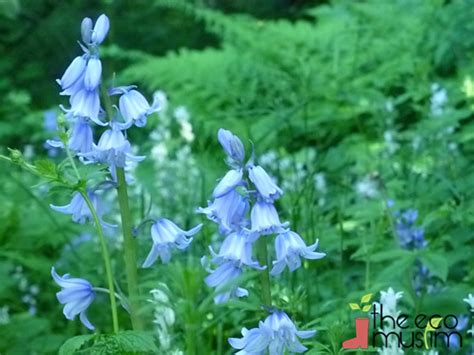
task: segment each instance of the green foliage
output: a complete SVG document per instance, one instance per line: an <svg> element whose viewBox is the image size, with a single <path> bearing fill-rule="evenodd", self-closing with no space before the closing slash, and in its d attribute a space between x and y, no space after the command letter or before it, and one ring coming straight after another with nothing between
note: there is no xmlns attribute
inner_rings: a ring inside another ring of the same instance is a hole
<svg viewBox="0 0 474 355"><path fill-rule="evenodd" d="M381 291L391 287L404 293L400 306L403 312L466 314L466 305L462 302L474 284L473 234L474 218L473 170L474 114L474 28L470 1L335 1L282 11L282 2L274 2L271 14L265 0L246 12L235 11L241 2L202 2L153 0L131 4L105 1L92 6L75 1L61 5L44 1L38 3L7 1L0 9L6 36L0 42L0 49L9 55L0 58L0 154L8 154L6 147L17 148L8 156L17 166L1 161L0 188L0 306L10 306L10 322L0 325L0 353L55 353L62 343L60 354L163 353L176 349L186 353L223 354L229 350L226 338L238 336L242 327L254 328L265 313L260 306L258 277L249 272L236 281L249 285L250 297L214 307L213 290L204 285L205 272L200 263L200 256L208 254L208 245L219 246L221 239L209 223L195 239L186 254L173 255L173 263L139 271L143 307L140 311L149 333L123 332L111 336L106 313L107 297L99 295L90 315L101 335L82 335L79 322L65 321L54 295L58 289L49 278L50 267L58 261L60 267L76 275L95 273L94 284L103 285L106 274L98 262L100 249L91 227L71 225L69 217L55 214L47 205L67 202L71 192L101 178L94 166L79 167L86 181L77 181L65 156L47 160L43 140L57 134L42 132L42 111L58 103L53 80L58 77L75 51L63 44L77 38L76 24L85 12L111 12L113 43L102 50L103 59L114 65L116 85L134 83L152 93L159 89L168 93L169 107L150 119L146 129L131 133L131 139L148 158L136 171L138 183L130 192L134 224L151 215L176 219L185 227L203 221L193 213L197 206L205 206L217 179L225 172L224 158L216 139L217 128L224 127L241 136L249 156L254 148L257 161L274 176L286 193L278 203L284 219L310 244L319 239L320 249L328 255L319 261L307 261L294 273L285 272L272 287L275 305L285 308L303 329L319 329L315 338L306 341L311 354L340 354L342 341L350 337L351 312L348 303L364 310L365 295L373 294L370 302L379 300ZM419 251L401 249L396 230L396 212L412 208L419 210L416 226L424 230L427 247ZM109 241L119 294L126 288L117 233L111 233ZM28 305L20 299L30 291L21 287L21 277L40 287L35 315L28 314ZM189 110L194 137L188 140L183 137L174 111L182 104ZM418 265L427 267L434 291L417 292L412 283ZM148 225L137 236L142 261L151 245ZM49 13L43 20L18 26L18 16ZM110 206L104 219L116 223L118 211ZM153 304L152 290L160 290L163 298ZM44 185L33 173L55 183L54 187ZM32 144L37 153L29 157L25 144ZM388 199L395 201L395 207L387 208ZM36 59L24 54L35 51ZM125 311L120 323L127 324ZM103 194L106 201L115 197Z"/></svg>

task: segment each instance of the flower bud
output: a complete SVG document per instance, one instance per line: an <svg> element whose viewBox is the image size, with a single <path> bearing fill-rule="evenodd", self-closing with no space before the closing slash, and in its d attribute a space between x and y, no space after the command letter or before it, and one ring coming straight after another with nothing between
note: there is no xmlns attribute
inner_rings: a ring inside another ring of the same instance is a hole
<svg viewBox="0 0 474 355"><path fill-rule="evenodd" d="M93 24L91 19L87 17L85 18L84 18L81 24L81 34L82 40L85 44L89 44L91 43L92 29Z"/></svg>

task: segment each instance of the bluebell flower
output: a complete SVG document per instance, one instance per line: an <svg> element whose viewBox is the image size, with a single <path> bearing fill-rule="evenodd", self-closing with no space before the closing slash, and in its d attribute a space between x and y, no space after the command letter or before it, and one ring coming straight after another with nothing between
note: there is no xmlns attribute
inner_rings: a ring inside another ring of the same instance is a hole
<svg viewBox="0 0 474 355"><path fill-rule="evenodd" d="M236 162L241 164L245 157L245 152L244 147L240 139L229 131L221 128L218 132L218 140L221 145L228 156L230 158Z"/></svg>
<svg viewBox="0 0 474 355"><path fill-rule="evenodd" d="M119 101L119 109L121 114L125 121L122 125L124 129L128 128L134 124L138 127L142 127L146 125L147 117L160 109L159 101L155 98L151 106L142 94L136 90L134 90L135 86L129 86L127 87L123 86L121 87L112 88L108 93L111 95L121 94Z"/></svg>
<svg viewBox="0 0 474 355"><path fill-rule="evenodd" d="M53 267L50 271L54 281L63 289L56 294L58 300L64 307L63 312L66 318L70 320L75 320L76 315L80 314L80 319L84 326L91 330L94 330L94 326L89 321L85 313L87 309L94 300L96 295L90 282L86 280L78 278L72 278L67 274L63 275L62 277L58 275Z"/></svg>
<svg viewBox="0 0 474 355"><path fill-rule="evenodd" d="M98 90L93 90L91 91L84 88L78 91L71 96L70 100L71 108L65 111L69 113L73 116L77 117L77 116L91 119L94 122L99 125L104 126L104 124L99 118L99 113L101 109L100 104L100 99Z"/></svg>
<svg viewBox="0 0 474 355"><path fill-rule="evenodd" d="M266 172L262 167L257 165L258 166L249 166L248 171L250 179L257 189L261 197L270 202L271 202L280 197L283 193L282 189L281 189L275 184L273 180Z"/></svg>
<svg viewBox="0 0 474 355"><path fill-rule="evenodd" d="M94 28L93 26L93 22L89 17L84 18L81 24L81 36L82 40L86 45L91 46L96 46L101 44L105 38L108 33L110 26L110 22L108 18L104 13L97 18Z"/></svg>
<svg viewBox="0 0 474 355"><path fill-rule="evenodd" d="M247 354L258 355L263 355L267 353L274 355L284 355L287 351L291 353L303 353L308 349L303 346L298 338L306 339L314 336L316 331L312 330L304 331L299 331L293 322L285 312L276 310L262 322L260 322L258 328L254 328L249 330L245 328L242 329L243 338L230 338L229 343L235 349L240 350L235 355L243 355Z"/></svg>
<svg viewBox="0 0 474 355"><path fill-rule="evenodd" d="M418 217L418 212L413 209L409 209L400 215L397 212L396 216L398 216L395 222L395 230L400 242L401 247L405 249L422 249L427 246L427 242L424 238L424 230L414 225Z"/></svg>
<svg viewBox="0 0 474 355"><path fill-rule="evenodd" d="M238 186L242 184L243 172L241 168L237 170L231 170L227 172L225 176L221 179L215 188L213 192L213 197L216 198L220 197L226 194L230 191L234 189Z"/></svg>
<svg viewBox="0 0 474 355"><path fill-rule="evenodd" d="M233 189L226 194L217 198L212 203L208 201L208 207L204 208L198 208L196 212L205 214L207 218L219 224L219 230L224 235L242 228L246 226L248 222L245 217L249 207L248 199L244 197Z"/></svg>
<svg viewBox="0 0 474 355"><path fill-rule="evenodd" d="M91 43L92 34L93 28L93 21L89 18L87 17L82 20L81 25L81 36L82 40L86 45Z"/></svg>
<svg viewBox="0 0 474 355"><path fill-rule="evenodd" d="M266 235L276 233L282 233L287 231L285 228L290 224L287 222L281 223L277 211L273 204L265 201L257 201L254 205L251 212L251 230L249 231L255 235Z"/></svg>
<svg viewBox="0 0 474 355"><path fill-rule="evenodd" d="M273 267L271 271L271 275L276 275L281 274L285 267L288 266L289 270L292 272L301 266L301 257L314 260L323 258L326 254L325 253L315 252L318 246L319 241L317 240L313 245L307 246L302 238L296 233L292 231L288 231L288 232L280 234L275 238L276 261L273 261Z"/></svg>
<svg viewBox="0 0 474 355"><path fill-rule="evenodd" d="M209 270L210 274L204 279L207 285L215 288L218 293L215 298L215 303L222 303L233 297L241 297L249 295L247 290L236 286L227 289L230 282L234 280L241 275L243 266L247 266L256 269L261 270L265 268L260 266L258 262L252 259L252 244L243 232L234 232L226 237L219 250L218 254L210 247L212 257L212 263L219 266L214 270Z"/></svg>
<svg viewBox="0 0 474 355"><path fill-rule="evenodd" d="M99 85L101 80L102 72L102 65L100 59L95 56L89 59L85 70L84 79L84 86L87 90L92 91L96 89Z"/></svg>
<svg viewBox="0 0 474 355"><path fill-rule="evenodd" d="M92 151L81 155L91 162L95 162L104 163L116 167L125 167L128 160L139 162L146 158L143 156L136 156L131 153L132 152L131 145L122 132L115 123L112 123L110 128L105 131L101 136L96 146L94 143L93 146Z"/></svg>
<svg viewBox="0 0 474 355"><path fill-rule="evenodd" d="M243 271L241 267L238 266L231 262L227 262L218 266L215 270L211 271L210 275L206 277L205 282L210 287L216 288L216 291L219 292L214 298L215 304L219 304L227 302L230 298L237 298L244 297L248 296L248 290L237 286L228 288L230 284L237 278L241 275Z"/></svg>
<svg viewBox="0 0 474 355"><path fill-rule="evenodd" d="M188 247L192 240L192 238L188 238L199 232L202 227L202 223L187 231L180 229L176 224L169 220L164 218L161 218L154 223L151 228L151 235L153 242L152 248L142 266L144 268L150 267L156 260L160 256L162 262L165 263L169 262L171 258L171 249L175 247L182 250Z"/></svg>
<svg viewBox="0 0 474 355"><path fill-rule="evenodd" d="M80 153L87 153L91 151L93 146L93 132L87 120L81 117L78 117L71 130L68 144L70 149L75 152Z"/></svg>
<svg viewBox="0 0 474 355"><path fill-rule="evenodd" d="M91 36L91 43L95 45L98 45L102 43L107 35L110 27L110 22L108 18L105 14L101 14L96 21Z"/></svg>
<svg viewBox="0 0 474 355"><path fill-rule="evenodd" d="M82 81L84 77L84 74L87 63L87 58L84 54L75 58L68 67L61 78L56 80L61 87L63 91L61 94L66 95L70 95L76 92L82 87ZM70 90L76 82L80 85L74 90Z"/></svg>
<svg viewBox="0 0 474 355"><path fill-rule="evenodd" d="M86 202L83 197L79 192L75 192L69 204L62 206L58 206L51 204L49 205L54 211L66 214L71 214L73 222L83 224L88 221L92 221L93 219L91 212ZM98 215L102 225L105 227L114 227L116 226L107 223L102 220L102 209L98 197L95 193L89 191L88 195Z"/></svg>

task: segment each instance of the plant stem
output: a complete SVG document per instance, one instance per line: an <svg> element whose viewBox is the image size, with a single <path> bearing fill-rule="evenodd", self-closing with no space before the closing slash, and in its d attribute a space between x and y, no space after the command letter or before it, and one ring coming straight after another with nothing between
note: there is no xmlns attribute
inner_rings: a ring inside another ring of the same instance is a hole
<svg viewBox="0 0 474 355"><path fill-rule="evenodd" d="M132 234L132 226L128 198L128 194L124 169L117 167L116 169L118 198L122 224L122 229L124 240L124 255L127 279L128 293L130 304L130 312L133 330L143 330L143 325L137 313L138 309L138 304L137 302L139 297L137 269L136 252L136 242Z"/></svg>
<svg viewBox="0 0 474 355"><path fill-rule="evenodd" d="M67 155L71 163L73 169L75 173L78 180L79 182L81 179L81 178L78 170L73 157L72 156L71 152L67 146L67 144L65 149L67 153Z"/></svg>
<svg viewBox="0 0 474 355"><path fill-rule="evenodd" d="M261 280L262 300L263 304L268 307L272 307L272 302L270 282L269 267L267 247L267 238L264 236L260 236L257 242L258 253L259 261L262 266L266 266L266 269L261 271Z"/></svg>
<svg viewBox="0 0 474 355"><path fill-rule="evenodd" d="M89 208L90 209L99 238L101 246L102 253L107 279L111 308L113 327L113 331L118 334L119 328L119 324L118 319L116 302L114 284L111 265L110 258L106 242L101 223L93 204L85 190L81 190L80 192Z"/></svg>

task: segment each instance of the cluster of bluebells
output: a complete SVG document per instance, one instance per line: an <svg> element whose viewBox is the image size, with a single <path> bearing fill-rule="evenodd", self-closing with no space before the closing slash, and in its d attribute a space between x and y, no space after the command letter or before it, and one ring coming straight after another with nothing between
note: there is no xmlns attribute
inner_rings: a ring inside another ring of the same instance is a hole
<svg viewBox="0 0 474 355"><path fill-rule="evenodd" d="M240 139L229 131L220 128L218 135L218 139L227 156L226 160L229 170L213 190L213 201L209 201L207 207L197 210L219 226L219 232L224 238L218 253L210 246L211 257L210 261L204 256L202 261L210 273L205 280L207 285L216 289L215 303L222 303L234 297L243 297L248 295L248 290L237 286L239 276L248 268L259 270L265 269L267 265L260 265L253 257L254 243L260 238L267 238L271 235L276 235L274 242L276 258L272 263L271 276L281 275L286 267L292 272L301 266L301 258L318 259L325 257L324 253L316 252L318 241L308 247L300 236L289 228L289 223L281 221L274 203L284 192L260 165L256 165L252 159L245 163L245 154L244 147ZM242 329L242 339L230 339L230 344L242 354L263 354L266 348L273 354L283 354L286 349L293 352L302 352L307 349L299 342L298 337L304 338L314 335L313 331L303 332L297 331L296 327L288 316L282 311L273 309L268 317L256 329Z"/></svg>
<svg viewBox="0 0 474 355"><path fill-rule="evenodd" d="M408 250L418 250L425 249L428 244L424 236L424 229L416 225L416 222L418 218L418 211L413 209L408 209L404 211L393 210L395 232L401 248ZM420 295L425 288L429 293L433 293L435 289L432 278L432 276L427 267L423 265L421 261L417 260L415 264L415 270L413 280L413 286L417 294ZM393 207L394 203L391 199L388 203L389 208Z"/></svg>
<svg viewBox="0 0 474 355"><path fill-rule="evenodd" d="M66 138L48 140L46 144L55 149L66 149L85 164L97 164L108 169L110 179L98 183L96 188L88 188L87 195L99 218L102 227L115 228L116 226L103 221L104 207L97 190L115 187L117 182L116 168L123 168L127 173L126 178L127 184L133 181L130 172L136 164L146 157L134 155L132 146L127 137L127 130L133 126L145 127L148 117L160 109L160 100L156 94L152 104L133 86L105 87L102 76L102 63L99 50L100 45L105 39L109 30L109 18L105 15L100 15L95 23L89 18L85 18L81 25L81 33L82 41L80 45L83 53L75 58L57 82L61 88L61 95L69 97L69 107L61 106L69 128ZM54 280L62 289L57 295L59 302L65 306L63 312L67 319L74 319L76 315L80 315L80 319L87 328L95 329L84 313L95 298L95 288L86 279L72 278L67 274L60 277L53 267L51 272ZM191 241L191 236L199 231L200 225L188 231L182 230L168 219L162 218L154 221L151 231L153 246L148 256L144 262L142 267L150 267L159 255L163 262L170 261L172 248L185 249ZM52 209L58 212L71 215L73 222L82 224L93 221L93 215L82 194L75 191L70 202L63 206L51 205ZM50 113L45 119L45 125L48 131L52 131L57 124ZM98 126L102 132L96 144L94 137L94 126ZM111 106L115 99L117 105Z"/></svg>

